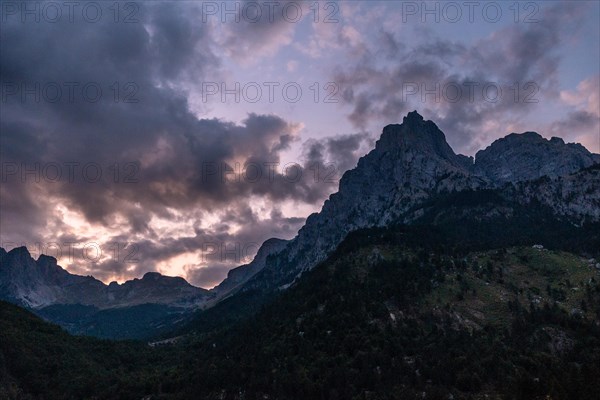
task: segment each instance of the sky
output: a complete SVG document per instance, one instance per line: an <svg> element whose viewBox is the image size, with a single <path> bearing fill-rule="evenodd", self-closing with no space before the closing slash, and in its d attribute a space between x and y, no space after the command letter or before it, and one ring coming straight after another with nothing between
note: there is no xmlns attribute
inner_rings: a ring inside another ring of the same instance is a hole
<svg viewBox="0 0 600 400"><path fill-rule="evenodd" d="M38 2L4 1L0 2L0 245L8 250L25 244L36 258L41 253L57 257L60 264L72 273L91 275L107 283L137 278L150 271L182 276L195 285L211 288L225 278L229 269L251 261L262 242L271 237L292 239L309 214L319 211L325 199L336 190L340 176L373 147L384 126L399 122L412 109L439 125L455 152L472 156L498 138L513 132L535 131L548 138L558 136L600 153L600 3L593 1L552 2L268 1L228 1Z"/></svg>

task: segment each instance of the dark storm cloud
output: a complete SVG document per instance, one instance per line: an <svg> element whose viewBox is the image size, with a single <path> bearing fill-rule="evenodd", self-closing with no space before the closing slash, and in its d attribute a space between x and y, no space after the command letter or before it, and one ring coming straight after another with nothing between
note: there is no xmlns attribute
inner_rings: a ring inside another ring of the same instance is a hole
<svg viewBox="0 0 600 400"><path fill-rule="evenodd" d="M59 204L84 216L84 222L101 225L114 235L102 243L135 243L138 261L133 265L114 259L91 262L82 255L74 258L71 268L103 278L119 275L130 276L156 268L157 263L186 252L198 251L207 242L223 243L261 241L275 235L291 238L301 225L302 219L284 217L279 210L260 218L246 204L253 195L270 202L291 201L314 203L322 200L337 184L316 180L303 161L286 170L279 156L297 139L298 127L276 116L251 114L240 124L214 119L199 119L191 111L186 97L205 79L218 80L220 61L214 49L221 44L208 23L202 23L202 3L142 2L133 17L137 20L131 23L114 22L108 3L101 3L104 18L94 24L77 15L73 23L64 18L57 23L21 19L20 15L3 16L0 34L3 42L0 60L2 95L2 117L0 123L0 152L3 173L0 214L2 239L25 243L55 241L69 238L79 243L97 242L101 239L81 234L77 225L70 228L63 215L56 211ZM291 29L280 13L274 23L233 25L229 46L246 48L253 42L270 49L282 43L274 37ZM166 229L151 228L153 217L178 223L200 220L206 211L230 215L220 226L173 238L165 238ZM53 180L44 175L44 166L55 164L61 168L62 178ZM228 226L237 226L236 234L229 234ZM341 155L343 165L349 164L347 155ZM34 171L22 179L22 170ZM98 168L102 176L95 180Z"/></svg>
<svg viewBox="0 0 600 400"><path fill-rule="evenodd" d="M332 76L342 89L342 100L353 108L347 118L357 127L363 128L375 120L382 124L395 123L406 110L416 108L424 112L444 130L453 134L448 138L452 145L468 150L479 145L473 141L482 140L481 133L485 122L517 119L529 112L545 97L556 98L559 92L557 83L558 49L564 42L564 38L577 32L578 22L585 13L587 4L541 4L540 22L536 23L510 25L495 32L490 36L467 45L434 36L428 31L418 43L405 44L391 32L383 31L381 38L369 51L369 55L350 67L338 67ZM499 100L494 100L496 87L503 91ZM487 96L482 92L487 84L493 84ZM456 96L455 86L461 88L461 94ZM423 95L427 90L436 92L438 96L431 94ZM515 101L515 82L518 88ZM471 98L471 89L476 96Z"/></svg>
<svg viewBox="0 0 600 400"><path fill-rule="evenodd" d="M319 140L314 139L307 141L304 145L305 166L312 171L319 171L321 179L328 181L339 180L344 172L355 167L358 159L367 150L360 145L366 144L368 148L372 143L369 142L369 135L365 132L330 137Z"/></svg>
<svg viewBox="0 0 600 400"><path fill-rule="evenodd" d="M345 172L355 167L359 158L369 150L373 145L367 132L354 133L356 134L341 135L319 139L310 139L303 144L303 150L305 170L310 174L312 179L325 185L329 188L329 193L335 192L338 187L339 181Z"/></svg>
<svg viewBox="0 0 600 400"><path fill-rule="evenodd" d="M40 226L40 221L44 221L46 211L44 207L33 193L18 185L10 186L6 184L0 185L0 233L7 233L10 228L11 238L2 237L0 247L6 247L5 241L17 241L22 242L26 240L36 241L40 241L40 234L36 232L35 227Z"/></svg>
<svg viewBox="0 0 600 400"><path fill-rule="evenodd" d="M108 17L94 24L79 18L73 23L22 22L19 17L8 18L2 25L3 47L1 58L3 101L3 118L1 123L3 163L23 163L28 167L49 162L97 163L106 169L108 165L136 160L153 146L160 134L175 141L186 132L194 129L197 122L187 109L187 103L181 93L167 87L170 80L189 74L204 75L217 65L216 58L212 55L210 38L204 26L194 22L194 13L165 3L145 4L140 10L137 23L115 23ZM81 209L89 220L103 222L119 205L119 201L134 194L133 188L110 188L107 182L88 185L78 179L67 184L46 185L43 191L66 198L72 207ZM88 101L80 91L86 85L98 86L103 94L97 101ZM62 89L62 95L57 102L44 98L44 88L56 86ZM22 89L15 96L7 93L15 86ZM74 84L76 88L72 97L67 92ZM24 88L34 89L35 94L25 94ZM30 183L27 190L41 190Z"/></svg>
<svg viewBox="0 0 600 400"><path fill-rule="evenodd" d="M60 102L36 101L30 96L8 95L3 105L2 134L2 162L32 165L45 162L76 163L80 166L92 162L101 166L106 179L92 185L77 175L74 182L46 185L44 192L64 198L71 207L81 209L88 220L108 224L114 212L125 212L131 220L134 232L147 230L148 215L129 207L127 203L136 202L144 205L144 211L160 213L163 207L185 207L204 203L208 207L236 196L247 196L251 194L270 195L277 199L304 197L311 200L319 196L323 189L310 187L310 181L288 182L279 172L271 180L267 175L256 182L241 178L239 184L223 185L223 165L234 160L261 165L279 163L279 152L288 148L294 137L293 127L279 117L250 114L241 126L217 120L199 120L190 113L185 94L173 82L183 82L187 79L199 79L215 72L219 62L210 49L214 44L206 24L200 24L200 6L183 8L171 3L144 3L138 16L140 23L118 24L107 18L96 24L80 21L73 23L23 23L16 16L1 26L4 45L1 60L3 90L19 85L47 87L49 83L75 82L79 87L91 82L102 87L103 97L93 103L76 96L73 102L67 101L65 92ZM113 185L107 167L114 164L134 172L134 183ZM119 102L114 102L112 86L116 81L121 92ZM129 165L133 161L139 162L139 172ZM122 102L131 93L134 103ZM212 166L219 170L216 175L207 170Z"/></svg>
<svg viewBox="0 0 600 400"><path fill-rule="evenodd" d="M220 206L219 222L208 229L196 228L193 235L171 238L148 229L143 231L143 239L135 240L129 234L113 236L107 243L111 246L130 244L129 250L135 253L135 263L116 260L112 257L107 261L92 263L83 256L73 266L86 265L84 271L102 279L124 275L141 276L146 272L156 270L157 265L183 253L209 252L202 257L204 263L209 263L211 276L225 277L227 272L232 266L249 261L262 242L272 237L292 238L304 222L304 218L285 217L278 207L271 205L268 217L251 209L243 196L232 195L231 191L243 191L247 194L261 194L276 200L278 195L285 199L291 193L297 194L300 200L319 201L337 188L339 179L345 170L354 167L359 156L364 150L360 147L368 141L367 133L327 137L320 140L311 140L305 143L305 158L302 164L293 163L297 171L291 173L289 177L276 173L271 181L267 176L258 181L245 181L243 177L235 184L215 183L212 191L207 191L205 196L216 196L215 190L222 190L223 201L217 202ZM187 266L186 271L191 282L204 286L211 286L219 282L202 280L207 276L200 264ZM194 210L186 213L187 217L198 224L202 219L201 211ZM147 212L136 208L143 222L147 222ZM266 147L253 148L260 155L260 150L268 152ZM82 243L88 238L80 238L75 242ZM173 215L172 222L181 222ZM204 198L200 198L195 201L200 204ZM234 233L229 233L233 227Z"/></svg>

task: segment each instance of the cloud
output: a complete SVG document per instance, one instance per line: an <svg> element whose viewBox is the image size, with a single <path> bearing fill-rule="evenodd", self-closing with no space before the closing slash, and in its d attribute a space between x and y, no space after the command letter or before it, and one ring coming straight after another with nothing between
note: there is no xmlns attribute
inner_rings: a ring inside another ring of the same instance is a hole
<svg viewBox="0 0 600 400"><path fill-rule="evenodd" d="M343 22L348 18L340 18L339 9L331 7L329 2L325 7L329 12L312 21L312 33L306 42L295 43L295 46L300 52L314 59L319 59L332 52L341 52L345 57L358 58L367 57L368 51L363 36L353 25ZM347 2L343 6L339 6L342 10L349 7Z"/></svg>
<svg viewBox="0 0 600 400"><path fill-rule="evenodd" d="M218 12L221 16L209 19L212 23L220 25L218 40L228 56L237 61L249 65L253 65L259 62L265 57L274 55L283 47L290 45L293 40L295 31L301 22L310 12L310 4L293 0L286 0L275 2L258 2L250 0L236 1L229 6L224 3L220 3ZM229 16L223 14L223 9L236 10L235 15Z"/></svg>
<svg viewBox="0 0 600 400"><path fill-rule="evenodd" d="M2 22L0 33L4 45L0 54L2 108L0 148L2 184L0 188L0 243L76 243L79 250L62 261L70 270L107 280L137 277L148 271L186 274L197 285L211 286L237 262L205 249L207 245L255 244L272 237L292 238L305 220L299 217L307 208L314 209L338 187L338 180L372 144L368 129L396 122L407 110L416 108L448 133L451 144L465 151L474 150L540 107L538 103L512 102L510 87L516 80L537 82L540 100L556 99L565 108L564 116L547 125L548 132L567 135L591 145L598 128L598 76L583 81L574 89L560 91L557 82L560 47L574 34L586 6L544 5L541 23L504 27L484 38L467 42L456 42L424 28L410 34L408 25L398 26L384 2L368 8L360 3L339 2L339 23L323 23L328 10L321 9L320 21L314 22L310 2L280 2L279 11L287 4L300 4L304 18L292 23L280 11L253 24L244 13L253 2L238 2L240 22L221 22L221 15L206 15L203 3L141 2L133 23L114 22L109 3L100 3L105 18L94 24L77 17L73 23L22 22L19 15ZM263 65L268 61L292 73L304 75L317 65L339 86L341 101L354 128L341 135L302 140L305 123L265 112L251 112L233 122L204 116L193 100L201 94L200 82L220 80L244 66ZM506 95L502 102L472 101L464 93L458 101L421 99L421 92L407 97L403 84L436 85L458 84L465 90L469 82L497 82ZM102 256L90 258L81 251L86 244L101 246ZM333 60L338 67L327 69L321 58ZM52 179L57 167L62 171L59 179Z"/></svg>
<svg viewBox="0 0 600 400"><path fill-rule="evenodd" d="M298 66L298 62L294 60L290 60L286 65L288 72L292 72L296 71L296 70Z"/></svg>
<svg viewBox="0 0 600 400"><path fill-rule="evenodd" d="M356 128L365 129L397 122L398 118L409 109L418 109L450 134L448 138L452 146L464 152L473 152L496 137L507 134L503 127L520 120L532 112L539 112L540 102L549 102L558 97L558 67L560 59L560 48L575 35L588 7L583 3L574 8L572 4L559 3L541 7L539 23L505 25L484 38L462 42L440 37L425 26L414 27L413 35L419 39L411 42L401 39L400 33L381 27L378 34L371 34L378 40L365 42L364 56L351 63L340 64L333 69L332 78L342 90L342 103L351 109L347 118ZM354 52L356 45L347 44L347 54Z"/></svg>
<svg viewBox="0 0 600 400"><path fill-rule="evenodd" d="M554 121L549 124L548 131L554 136L560 136L584 145L589 150L596 153L600 153L600 75L595 75L584 80L579 83L575 91L564 90L560 92L560 98L565 105L572 108L565 117Z"/></svg>
<svg viewBox="0 0 600 400"><path fill-rule="evenodd" d="M320 140L314 139L306 141L303 145L303 151L305 159L305 169L313 171L315 179L327 182L337 182L345 171L349 170L355 167L358 159L373 145L366 131L359 133L335 136L325 138Z"/></svg>
<svg viewBox="0 0 600 400"><path fill-rule="evenodd" d="M96 243L102 247L104 256L91 260L82 254L64 259L70 269L104 279L127 278L174 264L177 257L198 252L206 242L246 242L265 239L274 235L293 237L303 220L267 211L284 202L317 203L329 194L333 184L313 180L300 161L296 167L301 173L298 179L287 176L280 158L298 138L302 126L273 115L250 114L239 124L216 119L200 119L189 110L188 95L195 81L217 76L222 62L214 50L219 44L209 24L202 24L201 5L143 2L135 24L115 23L110 17L93 24L82 20L57 23L22 23L19 17L10 18L0 27L4 45L0 56L3 96L0 145L3 180L0 191L1 242L32 244L72 240L79 244ZM291 30L289 22L279 20L271 26L236 26L246 40L254 40L269 48L274 44L262 43L280 31ZM135 243L137 262L132 264L111 256L109 246L116 243L123 247ZM266 203L262 212L247 207L251 201ZM210 224L205 221L210 218L225 222ZM63 93L54 101L57 86Z"/></svg>
<svg viewBox="0 0 600 400"><path fill-rule="evenodd" d="M593 115L600 117L600 75L595 75L584 80L579 83L575 91L564 90L560 92L560 97L562 101L568 105L580 108Z"/></svg>

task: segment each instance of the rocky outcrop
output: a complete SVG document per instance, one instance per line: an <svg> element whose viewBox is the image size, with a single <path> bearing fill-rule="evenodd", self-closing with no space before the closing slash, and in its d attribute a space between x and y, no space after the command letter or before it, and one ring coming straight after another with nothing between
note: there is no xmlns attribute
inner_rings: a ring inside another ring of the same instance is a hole
<svg viewBox="0 0 600 400"><path fill-rule="evenodd" d="M533 181L519 182L508 187L511 196L521 204L541 204L550 208L556 216L563 217L576 224L600 221L600 163L571 174L552 178L544 177Z"/></svg>
<svg viewBox="0 0 600 400"><path fill-rule="evenodd" d="M554 137L548 141L536 132L526 132L521 134L513 133L492 143L488 148L477 152L473 168L473 172L499 185L508 182L512 183L537 179L545 176L553 178L570 174L600 162L600 155L590 153L587 149L580 144L572 143L566 144L562 139Z"/></svg>
<svg viewBox="0 0 600 400"><path fill-rule="evenodd" d="M7 252L2 249L3 255L0 259L0 298L7 300L29 307L41 307L59 302L70 302L77 296L78 292L88 301L96 300L104 284L94 278L75 275L70 274L58 265L55 258L41 255L37 261L32 258L26 247L19 247Z"/></svg>

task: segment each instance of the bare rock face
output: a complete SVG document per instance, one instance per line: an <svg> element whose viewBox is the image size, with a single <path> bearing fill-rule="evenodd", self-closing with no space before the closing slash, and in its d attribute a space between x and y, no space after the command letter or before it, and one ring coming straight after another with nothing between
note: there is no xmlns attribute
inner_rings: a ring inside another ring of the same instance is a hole
<svg viewBox="0 0 600 400"><path fill-rule="evenodd" d="M105 284L91 277L86 277L70 274L58 265L55 258L43 255L39 257L37 261L32 258L26 247L19 247L7 252L3 249L0 261L0 298L14 302L29 307L41 307L59 302L69 302L77 290L73 290L73 293L68 293L62 288L86 288L81 291L90 293L88 298L95 298L97 293Z"/></svg>
<svg viewBox="0 0 600 400"><path fill-rule="evenodd" d="M482 176L497 184L532 180L546 176L552 178L572 173L600 162L600 155L590 153L583 145L572 143L566 144L562 139L555 137L549 140L534 132L527 132L520 134L512 133L504 138L498 139L487 148L477 153L473 170L475 174Z"/></svg>
<svg viewBox="0 0 600 400"><path fill-rule="evenodd" d="M600 163L571 174L552 178L545 177L532 181L519 182L510 186L511 194L520 204L542 204L552 209L554 214L560 217L565 217L573 223L578 224L600 221Z"/></svg>
<svg viewBox="0 0 600 400"><path fill-rule="evenodd" d="M142 279L135 279L127 281L120 285L116 286L113 284L111 296L106 299L109 301L103 303L111 307L118 307L145 304L165 304L187 308L202 304L207 296L208 291L191 285L184 278L165 276L156 272L149 272L144 275Z"/></svg>

